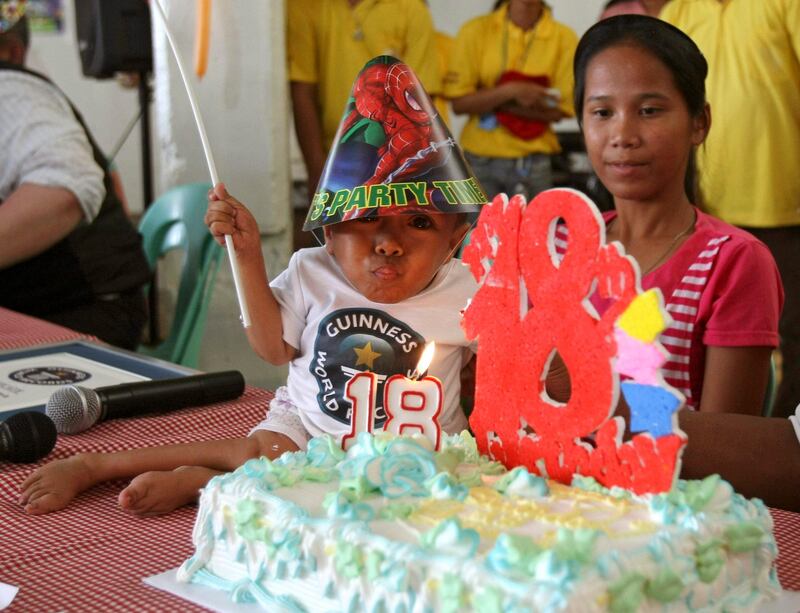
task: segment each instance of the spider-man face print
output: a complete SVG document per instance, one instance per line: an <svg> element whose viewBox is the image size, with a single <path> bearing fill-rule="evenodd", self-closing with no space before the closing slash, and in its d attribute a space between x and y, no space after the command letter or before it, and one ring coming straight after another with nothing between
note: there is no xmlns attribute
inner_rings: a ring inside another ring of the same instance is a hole
<svg viewBox="0 0 800 613"><path fill-rule="evenodd" d="M391 66L388 70L385 83L386 93L390 96L398 110L411 121L419 125L429 125L436 114L435 107L416 76L409 67L402 63L398 63Z"/></svg>
<svg viewBox="0 0 800 613"><path fill-rule="evenodd" d="M475 216L487 199L465 160L462 152L439 116L430 97L411 68L396 58L381 55L367 63L355 80L347 106L303 229L313 230L329 224L364 217L426 212L467 213Z"/></svg>

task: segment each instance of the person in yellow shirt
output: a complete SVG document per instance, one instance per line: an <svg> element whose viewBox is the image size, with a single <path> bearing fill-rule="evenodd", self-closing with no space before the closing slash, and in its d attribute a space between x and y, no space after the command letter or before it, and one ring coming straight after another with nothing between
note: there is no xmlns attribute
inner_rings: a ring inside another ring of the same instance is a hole
<svg viewBox="0 0 800 613"><path fill-rule="evenodd" d="M708 60L709 72L707 81L708 99L714 110L714 128L704 147L699 150L700 189L708 212L753 234L769 247L779 267L786 293L786 298L780 328L783 374L774 409L775 416L788 416L800 401L800 171L800 4L800 0L672 0L663 9L659 17L678 27L691 36Z"/></svg>
<svg viewBox="0 0 800 613"><path fill-rule="evenodd" d="M435 33L436 38L437 56L439 64L440 75L444 76L447 72L454 42L454 38L448 34L437 30ZM445 124L449 127L450 123L449 110L449 102L441 93L433 97L435 107Z"/></svg>
<svg viewBox="0 0 800 613"><path fill-rule="evenodd" d="M413 69L428 92L433 95L440 91L441 80L436 55L435 31L429 11L422 0L288 0L287 5L287 45L289 78L296 133L308 175L309 199L318 183L324 163L340 122L355 78L364 65L378 55L390 55L402 60Z"/></svg>
<svg viewBox="0 0 800 613"><path fill-rule="evenodd" d="M530 198L540 191L552 187L552 156L561 150L551 123L574 114L572 103L572 62L578 38L572 30L554 20L549 7L540 0L507 0L497 4L492 13L469 20L458 32L444 83L444 94L450 99L454 113L470 115L461 137L461 144L476 176L491 198L499 192L521 193Z"/></svg>

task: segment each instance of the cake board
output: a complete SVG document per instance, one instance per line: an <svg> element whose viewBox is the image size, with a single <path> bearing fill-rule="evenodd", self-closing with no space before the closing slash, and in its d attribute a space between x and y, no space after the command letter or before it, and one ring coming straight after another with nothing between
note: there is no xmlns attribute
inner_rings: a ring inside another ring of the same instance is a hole
<svg viewBox="0 0 800 613"><path fill-rule="evenodd" d="M231 601L228 593L198 584L179 582L176 577L178 567L147 577L142 580L145 584L211 610L217 613L255 613L263 610L257 603L236 603Z"/></svg>
<svg viewBox="0 0 800 613"><path fill-rule="evenodd" d="M258 605L246 603L235 603L231 601L228 593L223 591L192 583L182 583L177 580L176 575L178 567L169 570L143 579L145 584L219 613L253 613L264 610ZM758 613L785 613L789 611L800 611L800 592L784 590L778 598L760 605Z"/></svg>

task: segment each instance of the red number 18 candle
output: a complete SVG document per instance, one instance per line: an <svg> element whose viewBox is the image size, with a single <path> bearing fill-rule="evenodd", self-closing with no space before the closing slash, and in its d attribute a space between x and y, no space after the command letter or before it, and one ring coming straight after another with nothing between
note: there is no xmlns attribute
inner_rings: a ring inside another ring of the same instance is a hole
<svg viewBox="0 0 800 613"><path fill-rule="evenodd" d="M430 376L418 376L427 370L433 358L436 343L431 342L426 347L420 359L415 373L416 377L409 378L402 375L394 375L387 380L384 387L384 405L388 418L384 426L385 431L397 434L412 434L416 432L425 435L433 444L435 449L439 450L441 433L438 417L441 412L443 401L443 391L441 382L438 378Z"/></svg>
<svg viewBox="0 0 800 613"><path fill-rule="evenodd" d="M387 420L384 426L384 430L397 434L421 434L429 439L436 450L440 449L441 431L438 418L443 406L443 390L441 382L438 378L430 376L421 376L429 367L435 351L435 343L428 343L411 378L398 374L388 378L384 386L384 407L387 414ZM345 389L345 395L352 403L350 432L342 438L342 449L347 449L360 432L372 432L373 428L376 403L378 376L374 373L366 371L355 374L348 382Z"/></svg>

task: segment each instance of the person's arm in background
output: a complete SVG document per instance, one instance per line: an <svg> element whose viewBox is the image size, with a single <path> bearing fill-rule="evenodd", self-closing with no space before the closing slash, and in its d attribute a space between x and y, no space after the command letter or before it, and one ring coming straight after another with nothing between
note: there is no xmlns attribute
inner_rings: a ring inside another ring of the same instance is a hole
<svg viewBox="0 0 800 613"><path fill-rule="evenodd" d="M307 173L309 198L313 197L314 191L319 182L326 158L326 154L323 145L323 135L316 83L297 82L293 81L290 85L291 98L294 118L295 130Z"/></svg>
<svg viewBox="0 0 800 613"><path fill-rule="evenodd" d="M578 42L578 36L570 29L565 26L560 31L559 38L560 51L558 55L558 62L554 68L552 81L551 85L559 91L558 107L562 114L562 118L575 116L573 96L574 90L573 61Z"/></svg>
<svg viewBox="0 0 800 613"><path fill-rule="evenodd" d="M770 355L779 342L778 325L784 297L780 276L773 258L767 247L759 242L752 240L729 246L725 244L721 247L714 273L709 279L700 302L698 318L703 318L705 322L701 340L706 347L703 381L698 409L702 412L741 413L761 415L770 372Z"/></svg>
<svg viewBox="0 0 800 613"><path fill-rule="evenodd" d="M454 38L446 33L437 31L435 33L438 62L441 80L447 74ZM448 127L450 127L450 106L449 102L443 95L443 80L442 87L437 94L433 96L434 104L439 115Z"/></svg>
<svg viewBox="0 0 800 613"><path fill-rule="evenodd" d="M479 115L501 109L532 120L551 123L567 116L559 107L555 98L548 92L548 88L533 82L523 81L510 81L453 99L451 102L454 112L461 114L466 113Z"/></svg>
<svg viewBox="0 0 800 613"><path fill-rule="evenodd" d="M3 173L17 187L5 197L0 208L0 267L6 267L38 255L64 238L82 221L91 222L98 213L105 194L102 171L96 162L85 131L75 118L69 105L53 86L37 77L18 76L12 88L4 92L1 110L28 108L28 113L15 113L15 118L3 140L8 149L2 153Z"/></svg>
<svg viewBox="0 0 800 613"><path fill-rule="evenodd" d="M548 122L555 122L565 118L574 116L573 92L574 88L573 69L573 60L578 38L569 28L559 25L558 35L553 37L552 44L558 44L560 51L556 54L557 62L550 70L551 82L550 87L558 90L558 97L549 93L548 89L534 83L521 83L527 87L514 92L514 98L502 106L504 110L534 120Z"/></svg>
<svg viewBox="0 0 800 613"><path fill-rule="evenodd" d="M450 99L454 113L459 114L481 115L492 112L501 107L513 109L532 119L543 121L555 121L561 118L563 114L558 108L553 106L553 100L547 92L547 88L536 83L523 81L513 81L491 86L482 86L478 68L483 52L482 46L484 42L480 24L474 20L462 26L454 42L449 71L445 77L444 90L445 96Z"/></svg>
<svg viewBox="0 0 800 613"><path fill-rule="evenodd" d="M65 188L43 186L25 182L0 205L0 268L5 268L31 258L43 252L63 239L80 223L84 216L77 198L72 192Z"/></svg>
<svg viewBox="0 0 800 613"><path fill-rule="evenodd" d="M748 497L759 497L769 506L800 512L800 442L789 419L720 413L707 413L684 410L678 413L680 428L690 437L682 458L681 479L699 479L716 473L729 482L738 493Z"/></svg>
<svg viewBox="0 0 800 613"><path fill-rule="evenodd" d="M126 216L130 218L131 214L121 175L116 166L112 163L108 170L114 192L121 204Z"/></svg>
<svg viewBox="0 0 800 613"><path fill-rule="evenodd" d="M726 347L708 346L706 353L703 386L699 410L703 412L736 413L755 415L761 415L770 372L770 359L772 347Z"/></svg>
<svg viewBox="0 0 800 613"><path fill-rule="evenodd" d="M324 166L326 155L323 139L322 118L318 88L319 68L317 64L318 44L314 18L310 13L314 6L300 0L293 0L286 3L287 17L287 49L290 90L295 130L307 173L308 195L311 200Z"/></svg>

